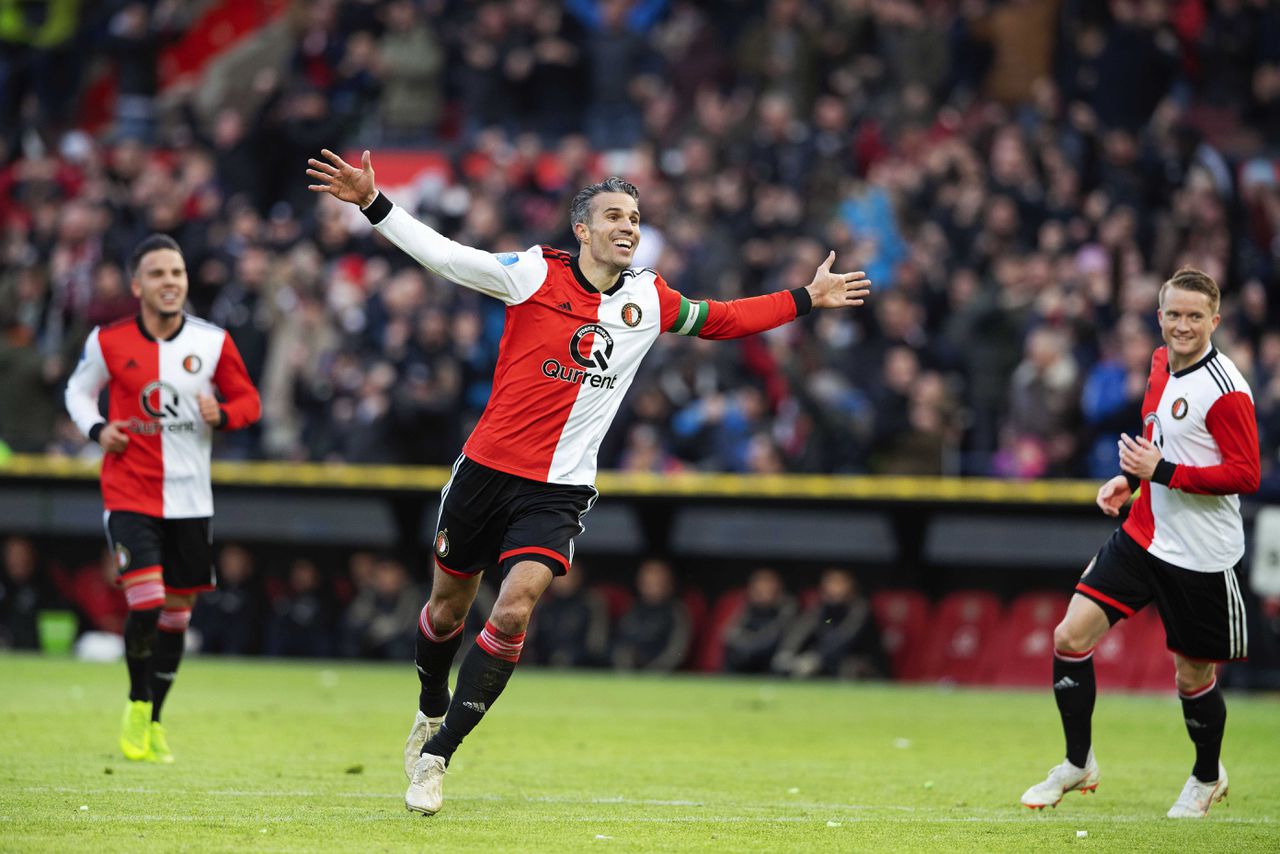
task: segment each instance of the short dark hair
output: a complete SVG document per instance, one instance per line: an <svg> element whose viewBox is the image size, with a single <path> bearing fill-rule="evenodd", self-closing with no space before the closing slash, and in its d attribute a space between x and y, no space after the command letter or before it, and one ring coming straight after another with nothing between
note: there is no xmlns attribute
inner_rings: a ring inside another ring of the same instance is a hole
<svg viewBox="0 0 1280 854"><path fill-rule="evenodd" d="M1171 287L1205 294L1209 301L1211 312L1217 315L1220 303L1220 289L1214 279L1206 273L1198 269L1188 266L1184 266L1162 285L1159 292L1159 303L1162 307L1166 290Z"/></svg>
<svg viewBox="0 0 1280 854"><path fill-rule="evenodd" d="M182 250L176 240L168 235L160 233L155 233L143 239L135 248L131 254L129 268L131 276L136 274L141 261L145 255L153 251L165 249L176 251L182 256Z"/></svg>
<svg viewBox="0 0 1280 854"><path fill-rule="evenodd" d="M580 190L573 198L570 209L570 223L572 228L579 223L587 223L590 215L590 201L597 195L604 193L624 193L629 195L638 202L639 195L636 186L617 176L612 176L602 181L588 186Z"/></svg>

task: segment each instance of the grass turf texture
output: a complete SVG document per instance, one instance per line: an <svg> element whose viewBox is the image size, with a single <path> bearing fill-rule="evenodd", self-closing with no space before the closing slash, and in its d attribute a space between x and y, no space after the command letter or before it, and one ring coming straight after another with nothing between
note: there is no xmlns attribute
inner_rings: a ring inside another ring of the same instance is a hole
<svg viewBox="0 0 1280 854"><path fill-rule="evenodd" d="M0 655L0 851L168 851L779 851L1278 850L1280 841L1280 706L1273 697L1230 696L1225 756L1232 794L1202 822L1175 822L1162 818L1189 772L1192 754L1175 697L1100 696L1094 738L1103 776L1097 795L1070 794L1057 809L1036 814L1018 805L1018 796L1062 756L1059 726L1051 692L948 691L935 688L519 671L491 714L459 752L445 781L445 807L430 820L404 811L401 751L414 710L418 684L412 666L187 660L167 706L165 720L178 761L173 767L126 762L115 746L126 681L124 666Z"/></svg>

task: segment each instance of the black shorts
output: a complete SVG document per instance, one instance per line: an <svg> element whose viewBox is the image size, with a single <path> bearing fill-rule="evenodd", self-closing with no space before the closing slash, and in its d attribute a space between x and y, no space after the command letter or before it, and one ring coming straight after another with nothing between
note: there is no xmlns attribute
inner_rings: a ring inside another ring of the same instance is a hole
<svg viewBox="0 0 1280 854"><path fill-rule="evenodd" d="M1150 554L1121 529L1117 529L1091 562L1076 587L1076 591L1100 605L1113 625L1154 601L1165 628L1167 648L1188 658L1203 661L1244 660L1247 656L1247 639L1246 617L1239 579L1240 564L1223 572L1201 572L1177 567Z"/></svg>
<svg viewBox="0 0 1280 854"><path fill-rule="evenodd" d="M125 511L107 511L105 525L109 544L115 555L118 579L123 583L129 574L155 566L161 566L166 593L185 594L211 590L216 586L210 535L210 521L208 517L168 519Z"/></svg>
<svg viewBox="0 0 1280 854"><path fill-rule="evenodd" d="M551 484L522 478L486 467L463 456L455 464L452 475L443 489L434 545L435 561L442 570L455 576L471 576L500 564L504 574L519 560L533 560L548 566L555 575L565 575L573 558L573 539L583 531L582 519L599 495L591 486Z"/></svg>

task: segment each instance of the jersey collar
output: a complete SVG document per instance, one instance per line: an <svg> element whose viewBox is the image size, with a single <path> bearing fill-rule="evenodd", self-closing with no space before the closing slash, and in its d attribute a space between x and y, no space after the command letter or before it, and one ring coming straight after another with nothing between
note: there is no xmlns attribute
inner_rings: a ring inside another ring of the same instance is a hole
<svg viewBox="0 0 1280 854"><path fill-rule="evenodd" d="M156 340L146 329L142 319L141 312L135 316L136 326L143 337L148 340L153 342ZM169 336L163 340L171 341L177 338L181 333L185 327L186 313L182 313L182 319L177 329Z"/></svg>
<svg viewBox="0 0 1280 854"><path fill-rule="evenodd" d="M1209 349L1205 356L1192 365L1176 372L1172 372L1168 363L1166 363L1166 369L1170 372L1173 377L1179 378L1187 375L1202 367L1218 355L1215 347L1211 344Z"/></svg>
<svg viewBox="0 0 1280 854"><path fill-rule="evenodd" d="M578 284L588 293L594 295L610 296L618 291L622 286L626 277L626 271L620 274L616 282L608 289L602 292L597 290L584 275L581 270L578 256L571 256L570 263L571 269Z"/></svg>

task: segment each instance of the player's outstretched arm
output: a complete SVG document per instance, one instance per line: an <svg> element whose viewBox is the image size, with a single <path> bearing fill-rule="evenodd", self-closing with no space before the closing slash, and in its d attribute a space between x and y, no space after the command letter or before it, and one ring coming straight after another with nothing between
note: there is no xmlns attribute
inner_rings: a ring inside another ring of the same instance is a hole
<svg viewBox="0 0 1280 854"><path fill-rule="evenodd" d="M525 300L540 287L546 275L546 264L539 251L522 252L500 260L490 253L460 244L445 237L396 206L377 189L369 150L363 151L359 168L352 166L331 150L321 149L324 160L310 158L306 174L316 182L307 186L313 192L328 194L342 201L357 205L381 235L430 271L448 280L501 300L509 305Z"/></svg>
<svg viewBox="0 0 1280 854"><path fill-rule="evenodd" d="M865 272L859 271L839 273L831 271L837 254L833 250L817 269L813 280L806 288L810 296L813 308L840 308L863 305L870 292L870 283Z"/></svg>
<svg viewBox="0 0 1280 854"><path fill-rule="evenodd" d="M863 272L836 273L831 270L836 254L832 252L817 269L813 281L803 288L722 302L712 300L691 301L670 288L659 277L660 289L663 294L664 318L663 329L677 334L692 335L708 339L732 339L754 334L774 328L808 313L814 308L839 308L863 305L870 292L871 283Z"/></svg>

